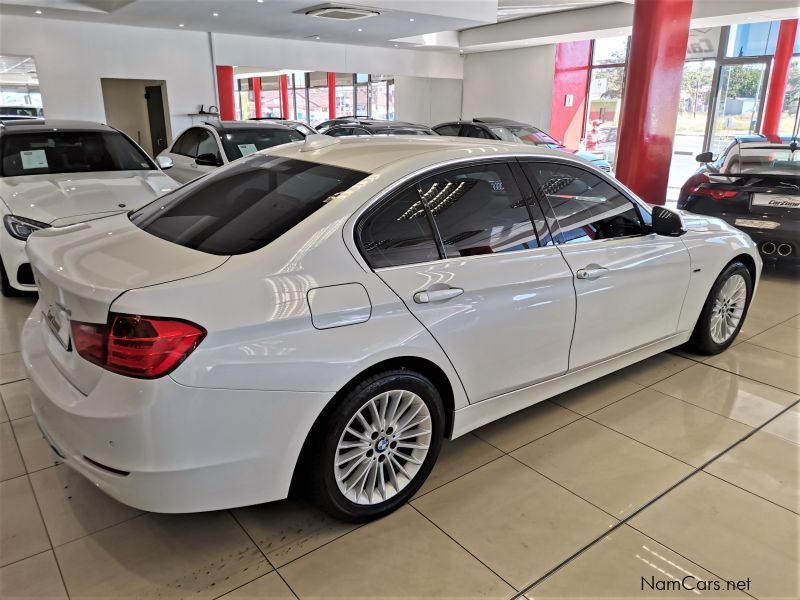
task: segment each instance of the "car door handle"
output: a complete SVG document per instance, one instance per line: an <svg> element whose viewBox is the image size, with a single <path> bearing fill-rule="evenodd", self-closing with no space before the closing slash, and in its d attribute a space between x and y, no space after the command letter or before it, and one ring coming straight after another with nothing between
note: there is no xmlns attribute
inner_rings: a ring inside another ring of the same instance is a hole
<svg viewBox="0 0 800 600"><path fill-rule="evenodd" d="M590 280L599 278L605 274L608 273L609 269L603 267L595 266L587 266L586 268L580 269L576 272L576 278L584 280Z"/></svg>
<svg viewBox="0 0 800 600"><path fill-rule="evenodd" d="M422 291L415 293L413 298L416 303L421 304L448 300L457 297L465 292L462 288L452 288Z"/></svg>

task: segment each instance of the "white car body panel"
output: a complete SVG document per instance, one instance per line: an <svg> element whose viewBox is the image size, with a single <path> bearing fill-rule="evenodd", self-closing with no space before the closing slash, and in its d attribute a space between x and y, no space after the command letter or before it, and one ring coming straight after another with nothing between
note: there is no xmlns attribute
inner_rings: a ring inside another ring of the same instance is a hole
<svg viewBox="0 0 800 600"><path fill-rule="evenodd" d="M456 437L486 423L686 341L716 276L737 255L752 261L757 279L762 261L747 235L714 219L683 217L688 232L680 237L645 236L438 261L417 265L371 270L355 243L355 225L365 211L412 177L443 164L526 155L558 156L564 162L586 163L546 150L475 139L395 139L345 138L310 152L300 144L280 146L262 153L359 169L371 174L262 249L225 257L191 250L142 232L123 215L32 235L28 247L35 270L49 282L23 333L22 356L32 382L34 415L48 438L70 465L120 501L148 510L175 512L218 509L285 498L295 465L312 424L341 389L384 363L432 366L449 385L451 437ZM179 318L202 325L209 332L193 353L168 376L144 381L114 374L67 353L40 319L49 302L61 298L78 321L105 322L108 312ZM465 288L464 294L439 304L416 305L412 295L437 282ZM610 274L582 288L572 272L584 262L605 262ZM130 474L122 476L93 464L84 457Z"/></svg>

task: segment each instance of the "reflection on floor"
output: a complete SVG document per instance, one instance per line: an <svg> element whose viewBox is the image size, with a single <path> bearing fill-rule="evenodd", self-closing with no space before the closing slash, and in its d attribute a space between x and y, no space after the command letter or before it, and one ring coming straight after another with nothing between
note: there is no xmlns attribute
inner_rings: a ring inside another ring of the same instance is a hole
<svg viewBox="0 0 800 600"><path fill-rule="evenodd" d="M55 460L32 420L18 352L18 331L32 304L30 300L3 300L0 304L0 434L0 598L190 597L222 598L579 598L656 598L679 580L702 591L669 592L671 597L798 598L799 503L800 286L794 277L767 273L737 345L712 359L678 351L663 354L447 443L434 473L412 503L386 519L358 528L331 521L307 505L295 500L230 511L180 516L145 514L111 500ZM722 581L721 590L705 591L702 581ZM727 580L741 581L739 590L725 590Z"/></svg>

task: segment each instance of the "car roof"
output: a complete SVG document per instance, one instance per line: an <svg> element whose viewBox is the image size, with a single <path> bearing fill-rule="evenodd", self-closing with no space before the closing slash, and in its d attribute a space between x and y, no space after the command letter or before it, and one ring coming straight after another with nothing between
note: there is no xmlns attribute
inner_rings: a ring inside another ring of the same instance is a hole
<svg viewBox="0 0 800 600"><path fill-rule="evenodd" d="M255 129L262 129L266 128L279 129L285 129L289 128L286 124L270 120L262 120L260 121L217 121L219 122L209 121L204 123L205 125L215 129L219 132L228 130Z"/></svg>
<svg viewBox="0 0 800 600"><path fill-rule="evenodd" d="M447 125L475 124L480 125L509 125L531 127L535 127L533 125L505 118L489 117L477 117L471 120L468 119L464 120L451 121L440 123L434 126L434 128Z"/></svg>
<svg viewBox="0 0 800 600"><path fill-rule="evenodd" d="M415 159L432 165L452 159L504 154L559 157L573 157L560 151L531 145L474 138L458 138L442 136L375 136L333 137L316 135L308 137L305 143L300 142L263 150L266 154L331 165L364 172L373 173L385 166ZM324 138L330 140L313 149L308 149L308 144Z"/></svg>
<svg viewBox="0 0 800 600"><path fill-rule="evenodd" d="M64 131L98 131L113 132L117 130L105 124L95 122L75 120L39 119L22 119L24 120L5 121L0 129L0 133L8 133L6 134L28 132L45 131L58 129Z"/></svg>
<svg viewBox="0 0 800 600"><path fill-rule="evenodd" d="M738 136L733 139L742 146L754 145L775 144L780 145L785 144L789 144L793 141L798 141L798 138L793 136L768 136L760 134L753 135Z"/></svg>

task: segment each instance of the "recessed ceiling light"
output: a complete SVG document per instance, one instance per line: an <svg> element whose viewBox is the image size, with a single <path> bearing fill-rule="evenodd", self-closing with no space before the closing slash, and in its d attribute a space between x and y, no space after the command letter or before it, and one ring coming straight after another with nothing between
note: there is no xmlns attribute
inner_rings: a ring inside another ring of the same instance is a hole
<svg viewBox="0 0 800 600"><path fill-rule="evenodd" d="M416 20L413 18L409 18L410 23L411 22L413 22Z"/></svg>
<svg viewBox="0 0 800 600"><path fill-rule="evenodd" d="M262 3L265 1L263 0L257 0L258 3Z"/></svg>
<svg viewBox="0 0 800 600"><path fill-rule="evenodd" d="M363 30L362 28L358 28L357 30L358 32L362 32Z"/></svg>
<svg viewBox="0 0 800 600"><path fill-rule="evenodd" d="M35 12L35 14L39 15L43 14L42 10L37 9Z"/></svg>
<svg viewBox="0 0 800 600"><path fill-rule="evenodd" d="M315 36L316 41L317 40L319 40L322 38L319 36Z"/></svg>
<svg viewBox="0 0 800 600"><path fill-rule="evenodd" d="M183 22L182 24L181 22L178 26L181 28L185 27L184 26Z"/></svg>
<svg viewBox="0 0 800 600"><path fill-rule="evenodd" d="M399 45L398 44L394 44L394 47L398 47Z"/></svg>
<svg viewBox="0 0 800 600"><path fill-rule="evenodd" d="M211 16L218 17L219 15L219 13L215 12L211 14L213 15Z"/></svg>

